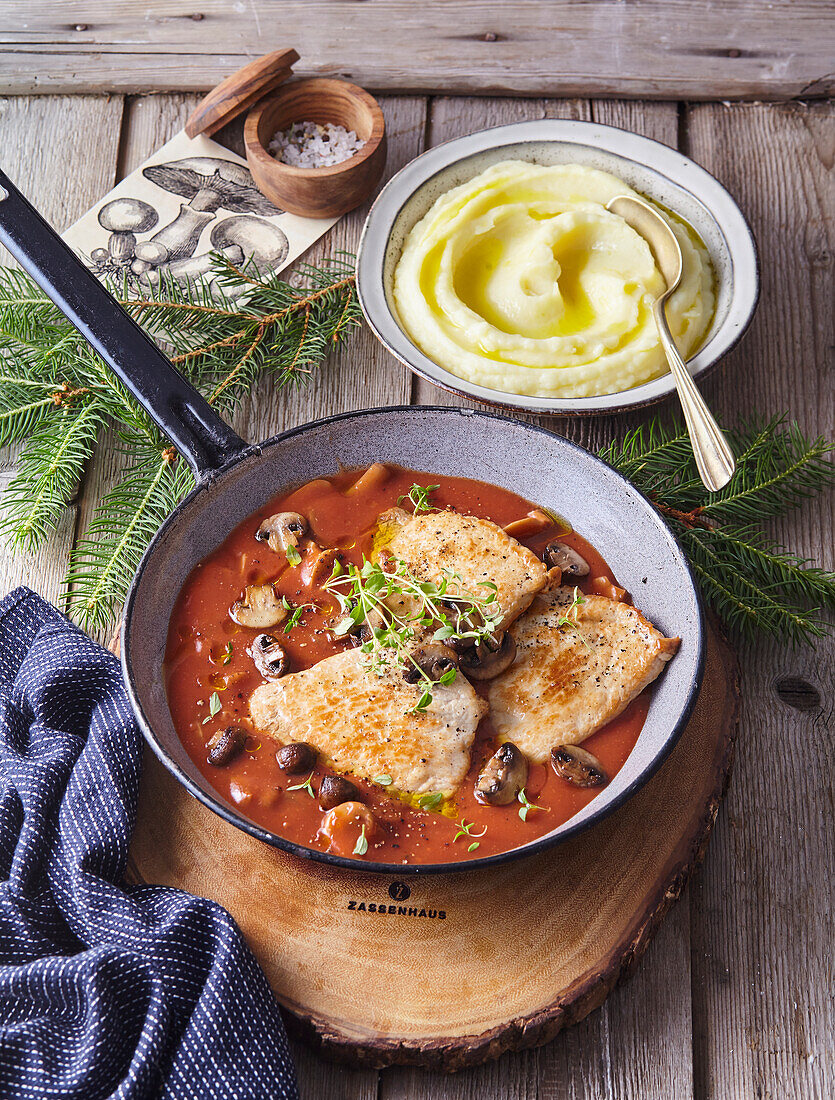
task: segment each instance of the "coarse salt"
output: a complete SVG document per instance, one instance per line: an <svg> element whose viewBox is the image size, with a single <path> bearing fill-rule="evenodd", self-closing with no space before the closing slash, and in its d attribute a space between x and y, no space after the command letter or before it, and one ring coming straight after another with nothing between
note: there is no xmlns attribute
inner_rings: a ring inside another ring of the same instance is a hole
<svg viewBox="0 0 835 1100"><path fill-rule="evenodd" d="M341 163L349 159L362 149L366 143L353 131L349 131L341 126L328 123L322 125L309 122L296 122L286 129L275 134L268 145L268 151L278 160L289 165L305 168L325 167Z"/></svg>

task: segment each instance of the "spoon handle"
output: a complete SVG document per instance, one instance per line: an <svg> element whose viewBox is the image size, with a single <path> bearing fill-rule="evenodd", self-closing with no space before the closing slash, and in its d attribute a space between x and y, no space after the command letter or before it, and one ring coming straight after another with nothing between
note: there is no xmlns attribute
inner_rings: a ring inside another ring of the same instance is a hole
<svg viewBox="0 0 835 1100"><path fill-rule="evenodd" d="M689 433L698 470L704 485L712 491L717 491L727 484L735 471L735 460L724 434L704 401L676 347L669 329L665 313L665 298L660 298L654 303L653 310L663 348L676 384Z"/></svg>

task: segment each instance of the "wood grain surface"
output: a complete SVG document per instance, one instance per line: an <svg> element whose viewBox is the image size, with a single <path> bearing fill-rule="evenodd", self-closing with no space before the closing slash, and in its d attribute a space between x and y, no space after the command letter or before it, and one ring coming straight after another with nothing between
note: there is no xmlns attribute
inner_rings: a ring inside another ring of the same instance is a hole
<svg viewBox="0 0 835 1100"><path fill-rule="evenodd" d="M353 1065L417 1064L450 1071L498 1057L501 1053L543 1044L599 1007L618 982L630 975L703 852L728 778L736 735L739 692L735 654L710 627L704 683L692 717L672 755L646 787L606 820L551 852L486 870L408 879L323 867L272 849L229 824L191 796L148 752L129 864L132 880L182 888L221 902L235 918L297 1030L323 1050Z"/></svg>
<svg viewBox="0 0 835 1100"><path fill-rule="evenodd" d="M828 0L724 0L723 4L692 0L567 0L521 0L500 4L477 0L281 0L195 0L189 7L177 0L108 0L60 0L32 5L31 0L4 0L0 28L0 85L10 92L207 90L254 58L281 47L294 47L302 58L294 70L302 75L345 76L379 92L581 95L703 99L820 97L832 91L832 41L835 12Z"/></svg>
<svg viewBox="0 0 835 1100"><path fill-rule="evenodd" d="M498 1062L447 1076L408 1068L356 1072L327 1063L301 1043L294 1046L304 1100L709 1100L823 1098L835 1095L835 1052L832 1045L833 871L832 797L835 647L830 641L793 653L778 643L742 646L742 713L735 776L705 863L665 922L631 981L610 995L603 1007L541 1049L504 1055ZM683 148L727 184L752 222L763 264L763 298L750 333L703 389L722 418L788 409L808 432L834 432L832 277L835 248L833 181L835 113L830 103L688 105L671 101L687 90L662 84L652 93L669 100L652 104L601 99L519 100L408 96L385 99L390 174L429 143L499 121L566 114L627 126ZM4 168L61 229L181 126L198 98L168 96L0 99L0 131ZM308 388L279 395L264 381L236 418L236 429L252 440L326 413L414 399L444 401L440 391L424 391L364 330L331 359ZM104 440L73 508L35 562L0 556L0 579L7 588L24 581L55 600L71 541L116 472L111 440ZM60 82L71 69L88 80L80 65L44 42L68 41L94 32L67 30L80 4L25 5L31 84L42 80L38 49ZM829 494L774 525L784 543L832 568L835 539L835 495ZM637 412L625 418L550 423L554 429L594 448L643 417ZM346 216L311 253L311 258L356 245L365 210ZM182 74L210 70L203 87L249 58L229 52L224 59L173 57ZM147 70L169 63L147 40L157 32L153 4L150 21L129 49L147 48ZM826 5L791 4L810 41L809 20L827 18ZM713 5L708 15L723 11L722 45L735 38L735 7ZM2 27L23 21L23 4L4 4ZM265 40L251 55L285 43L264 18ZM343 72L336 64L329 70L373 87L363 67ZM187 38L194 21L183 17L166 32ZM112 4L114 23L134 12L136 5ZM101 59L90 69L99 87L108 86ZM19 80L25 64L5 58ZM618 5L613 18L626 18L628 5ZM671 13L694 5L668 4ZM450 88L443 76L432 87Z"/></svg>

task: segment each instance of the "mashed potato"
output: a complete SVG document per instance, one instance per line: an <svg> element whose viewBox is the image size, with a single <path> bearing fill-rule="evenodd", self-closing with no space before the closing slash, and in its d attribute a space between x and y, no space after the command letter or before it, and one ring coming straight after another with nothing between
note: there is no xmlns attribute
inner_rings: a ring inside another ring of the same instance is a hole
<svg viewBox="0 0 835 1100"><path fill-rule="evenodd" d="M544 397L573 398L615 393L653 379L668 370L652 314L652 302L665 290L648 244L623 219L604 208L614 196L636 194L614 175L578 165L542 166L520 161L505 161L439 197L428 213L409 233L394 275L394 297L400 320L408 335L431 359L464 380L504 392ZM688 227L668 218L681 246L684 260L684 279L666 307L670 328L685 359L702 343L714 311L713 274L706 249Z"/></svg>

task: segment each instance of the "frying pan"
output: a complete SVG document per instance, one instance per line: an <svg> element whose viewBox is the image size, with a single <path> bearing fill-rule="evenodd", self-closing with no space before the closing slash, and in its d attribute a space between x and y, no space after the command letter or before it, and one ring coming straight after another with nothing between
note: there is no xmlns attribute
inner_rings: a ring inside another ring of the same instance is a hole
<svg viewBox="0 0 835 1100"><path fill-rule="evenodd" d="M646 498L610 467L570 441L535 426L490 413L438 407L405 406L360 411L319 420L285 432L259 445L247 445L211 408L0 171L0 239L89 342L180 451L195 473L197 486L168 517L146 551L129 591L123 620L121 654L123 672L137 720L152 750L187 790L227 821L265 842L300 856L339 866L389 873L448 873L508 861L555 845L589 826L618 807L648 780L676 743L695 702L703 669L703 627L701 606L688 564L669 530ZM177 596L193 567L221 544L231 530L282 490L345 467L364 467L377 460L433 473L451 473L499 485L562 514L599 549L646 615L668 636L681 636L681 648L654 688L647 720L632 753L617 776L580 813L542 838L506 853L460 863L402 865L356 860L309 849L270 832L221 799L190 760L176 734L166 700L163 664L168 622Z"/></svg>

